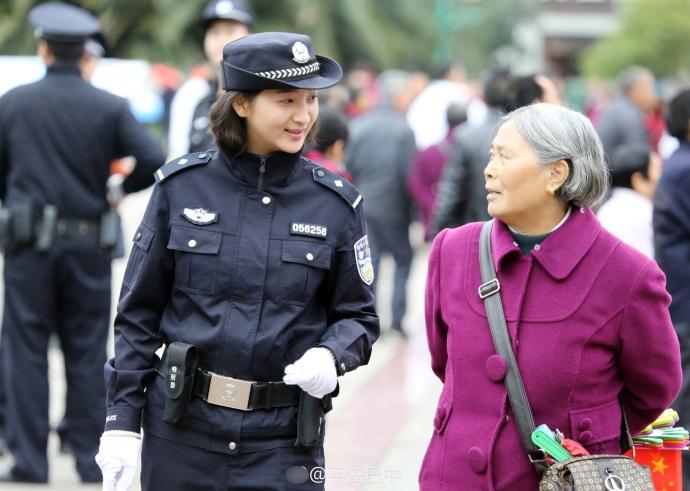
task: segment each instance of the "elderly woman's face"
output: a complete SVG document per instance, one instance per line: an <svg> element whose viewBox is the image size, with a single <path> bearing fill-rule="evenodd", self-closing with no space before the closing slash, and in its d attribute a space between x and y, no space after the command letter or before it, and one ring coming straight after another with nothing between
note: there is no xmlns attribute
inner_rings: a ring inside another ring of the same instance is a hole
<svg viewBox="0 0 690 491"><path fill-rule="evenodd" d="M488 206L488 213L509 225L519 225L529 221L531 216L535 216L553 196L549 194L548 167L539 164L535 153L524 138L520 134L512 121L508 121L500 127L491 145L490 160L484 171L486 183Z"/></svg>

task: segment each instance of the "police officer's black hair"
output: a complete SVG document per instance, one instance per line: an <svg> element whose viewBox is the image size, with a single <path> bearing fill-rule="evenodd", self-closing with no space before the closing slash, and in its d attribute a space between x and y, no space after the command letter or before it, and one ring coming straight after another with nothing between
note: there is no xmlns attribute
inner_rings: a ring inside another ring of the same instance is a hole
<svg viewBox="0 0 690 491"><path fill-rule="evenodd" d="M225 153L228 157L235 157L247 150L247 140L246 123L245 118L240 117L236 112L232 104L238 98L242 98L250 103L261 91L227 91L219 97L212 107L209 115L210 127L217 145L219 149ZM312 127L306 138L305 143L313 143L314 137L318 131L318 121Z"/></svg>
<svg viewBox="0 0 690 491"><path fill-rule="evenodd" d="M50 51L58 61L69 62L74 63L78 62L83 55L85 48L85 42L73 43L55 42L53 41L45 40Z"/></svg>
<svg viewBox="0 0 690 491"><path fill-rule="evenodd" d="M670 102L665 116L665 120L668 132L680 141L684 141L688 140L688 123L690 119L690 89L686 89L677 94Z"/></svg>

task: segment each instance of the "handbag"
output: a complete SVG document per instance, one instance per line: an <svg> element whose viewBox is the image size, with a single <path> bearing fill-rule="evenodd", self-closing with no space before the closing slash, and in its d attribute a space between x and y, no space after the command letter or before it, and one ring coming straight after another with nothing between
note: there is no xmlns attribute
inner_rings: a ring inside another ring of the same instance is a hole
<svg viewBox="0 0 690 491"><path fill-rule="evenodd" d="M619 455L593 455L569 459L552 465L548 464L545 453L532 442L531 435L535 428L533 417L513 350L507 328L500 293L500 284L494 267L491 246L491 232L493 225L493 219L484 224L481 232L479 245L482 282L478 289L479 296L483 300L496 353L505 359L508 369L504 381L516 424L518 428L522 444L541 479L539 485L539 491L654 491L650 470L636 462L630 457ZM623 412L621 441L623 449L632 448L632 440L624 413Z"/></svg>

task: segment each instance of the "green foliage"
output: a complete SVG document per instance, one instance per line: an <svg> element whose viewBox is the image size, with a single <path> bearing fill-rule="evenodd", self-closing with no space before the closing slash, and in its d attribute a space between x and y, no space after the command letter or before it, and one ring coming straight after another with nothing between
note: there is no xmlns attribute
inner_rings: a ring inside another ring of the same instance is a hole
<svg viewBox="0 0 690 491"><path fill-rule="evenodd" d="M527 0L332 0L248 0L257 15L256 31L295 31L310 34L319 52L337 58L346 69L358 62L366 61L379 70L394 67L429 70L435 65L456 60L463 61L473 73L486 67L489 54L495 47L509 42L511 24L525 11L522 7ZM142 58L186 68L203 59L202 44L203 33L199 21L201 11L207 0L73 0L99 17L113 55L122 58ZM6 0L0 3L0 54L34 54L36 43L26 19L30 8L44 0Z"/></svg>
<svg viewBox="0 0 690 491"><path fill-rule="evenodd" d="M614 76L624 67L634 64L646 66L659 76L671 75L682 69L690 69L690 52L687 48L687 38L690 31L690 0L631 0L624 5L621 31L610 37L596 43L583 53L580 62L582 72L587 75Z"/></svg>

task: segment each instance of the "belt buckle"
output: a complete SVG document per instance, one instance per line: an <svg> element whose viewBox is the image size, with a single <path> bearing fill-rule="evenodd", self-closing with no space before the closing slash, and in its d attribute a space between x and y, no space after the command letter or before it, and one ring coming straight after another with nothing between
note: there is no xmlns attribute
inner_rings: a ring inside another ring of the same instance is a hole
<svg viewBox="0 0 690 491"><path fill-rule="evenodd" d="M242 380L224 376L209 372L211 379L208 394L205 400L212 404L244 411L250 411L249 402L252 386L255 382Z"/></svg>

